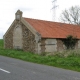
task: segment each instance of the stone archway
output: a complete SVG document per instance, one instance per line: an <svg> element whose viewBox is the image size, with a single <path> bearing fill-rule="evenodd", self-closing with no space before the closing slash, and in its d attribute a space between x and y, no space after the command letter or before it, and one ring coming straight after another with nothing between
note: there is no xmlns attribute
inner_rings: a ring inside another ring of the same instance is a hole
<svg viewBox="0 0 80 80"><path fill-rule="evenodd" d="M22 33L22 29L20 25L18 25L14 28L13 37L13 45L14 49L22 49L23 47L23 46Z"/></svg>

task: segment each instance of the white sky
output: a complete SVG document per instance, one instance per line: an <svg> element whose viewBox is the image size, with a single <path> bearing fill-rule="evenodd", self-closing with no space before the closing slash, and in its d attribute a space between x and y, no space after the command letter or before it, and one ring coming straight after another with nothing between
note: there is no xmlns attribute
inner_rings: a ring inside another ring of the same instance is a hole
<svg viewBox="0 0 80 80"><path fill-rule="evenodd" d="M36 19L49 20L51 21L53 18L52 19L53 14L52 16L53 13L51 9L52 9L52 1L54 0L0 0L0 38L3 38L3 36L7 30L8 29L15 18L15 14L18 9L20 9L23 13L23 17L34 18ZM69 9L71 6L80 5L80 0L57 0L56 5L58 5L57 9L56 7L56 13L55 11L56 14L55 21L59 21L60 14L62 13L62 10Z"/></svg>

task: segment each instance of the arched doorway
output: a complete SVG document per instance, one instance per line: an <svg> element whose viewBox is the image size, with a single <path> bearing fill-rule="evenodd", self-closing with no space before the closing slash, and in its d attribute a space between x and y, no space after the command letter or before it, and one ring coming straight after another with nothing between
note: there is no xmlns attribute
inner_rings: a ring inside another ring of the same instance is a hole
<svg viewBox="0 0 80 80"><path fill-rule="evenodd" d="M13 34L13 45L14 49L22 49L23 47L22 41L23 43L22 38L22 29L20 25L19 25L15 27Z"/></svg>

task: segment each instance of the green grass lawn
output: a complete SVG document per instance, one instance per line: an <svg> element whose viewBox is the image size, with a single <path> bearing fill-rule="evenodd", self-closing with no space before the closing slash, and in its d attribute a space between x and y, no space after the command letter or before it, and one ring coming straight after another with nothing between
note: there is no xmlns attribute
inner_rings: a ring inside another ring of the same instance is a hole
<svg viewBox="0 0 80 80"><path fill-rule="evenodd" d="M3 40L0 40L0 55L6 56L19 59L26 61L37 63L41 64L45 64L46 65L58 67L68 69L78 71L80 72L80 55L78 54L74 51L72 53L70 52L72 54L66 57L61 53L59 53L53 56L54 55L50 56L52 55L44 56L40 55L28 52L27 52L16 50L4 49L3 46ZM66 54L67 54L67 52L63 52ZM78 52L79 54L79 51ZM61 55L58 55L59 54Z"/></svg>

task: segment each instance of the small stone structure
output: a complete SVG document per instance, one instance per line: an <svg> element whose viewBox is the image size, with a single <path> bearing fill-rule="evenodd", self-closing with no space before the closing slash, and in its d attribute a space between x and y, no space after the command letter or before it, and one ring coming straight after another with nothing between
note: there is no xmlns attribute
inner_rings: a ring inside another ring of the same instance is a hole
<svg viewBox="0 0 80 80"><path fill-rule="evenodd" d="M33 52L33 53L42 53L42 52L54 52L54 51L60 51L65 49L65 45L63 44L62 39L65 38L66 36L65 37L61 37L65 35L62 35L62 32L61 35L59 34L59 36L57 35L58 34L58 32L54 33L54 29L56 30L55 28L56 26L54 26L55 24L59 26L62 26L62 23L59 24L59 23L48 22L50 21L36 20L36 19L28 19L28 18L24 18L22 17L22 12L19 10L15 13L15 19L5 34L4 36L4 48L7 48L7 49L21 49L28 52ZM80 40L79 39L76 45L75 48L80 48ZM53 28L54 28L53 31L51 32L51 36L50 33L48 32L48 29L50 29L52 26L54 26ZM47 25L50 24L50 26ZM70 24L69 26L71 26ZM49 28L47 29L47 27ZM69 34L66 34L69 35ZM42 27L42 26L44 26ZM44 28L42 29L42 28ZM44 30L44 29L46 29ZM64 32L66 32L64 31ZM55 34L53 35L53 34ZM64 24L65 25L65 24ZM67 25L67 24L66 24ZM45 27L45 28L44 27ZM64 33L63 33L64 34ZM55 35L55 36L54 36ZM62 36L61 36L62 35Z"/></svg>

